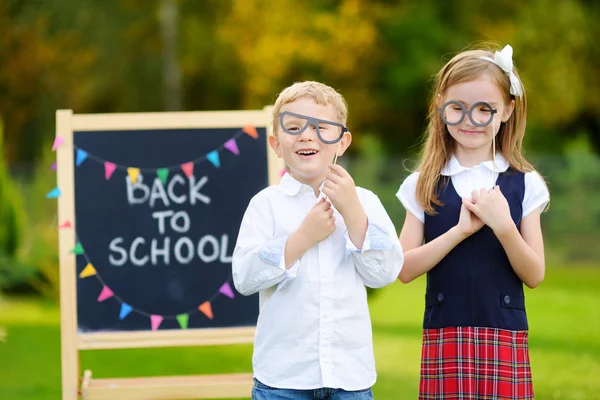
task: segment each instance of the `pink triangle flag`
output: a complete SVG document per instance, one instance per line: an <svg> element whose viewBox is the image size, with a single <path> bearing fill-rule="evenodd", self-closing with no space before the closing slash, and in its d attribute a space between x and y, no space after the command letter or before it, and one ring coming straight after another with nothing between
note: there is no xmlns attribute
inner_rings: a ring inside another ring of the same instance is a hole
<svg viewBox="0 0 600 400"><path fill-rule="evenodd" d="M54 161L51 166L50 169L52 170L56 170L57 168L57 163L58 162Z"/></svg>
<svg viewBox="0 0 600 400"><path fill-rule="evenodd" d="M224 144L224 147L234 154L237 155L239 155L239 150L236 142L235 139L231 138Z"/></svg>
<svg viewBox="0 0 600 400"><path fill-rule="evenodd" d="M193 162L189 162L181 165L181 168L188 178L192 176L193 174L194 165Z"/></svg>
<svg viewBox="0 0 600 400"><path fill-rule="evenodd" d="M59 224L59 229L64 229L73 227L72 226L70 220L66 220L65 222L60 225Z"/></svg>
<svg viewBox="0 0 600 400"><path fill-rule="evenodd" d="M282 177L287 173L287 169L285 168L283 168L280 172L280 177Z"/></svg>
<svg viewBox="0 0 600 400"><path fill-rule="evenodd" d="M230 283L225 282L221 287L219 290L219 292L232 299L235 297L231 287L229 284Z"/></svg>
<svg viewBox="0 0 600 400"><path fill-rule="evenodd" d="M56 136L53 144L52 151L56 151L58 147L60 147L64 142L64 141L60 136Z"/></svg>
<svg viewBox="0 0 600 400"><path fill-rule="evenodd" d="M105 170L105 179L108 180L109 180L116 168L116 164L107 161L106 160L104 164Z"/></svg>
<svg viewBox="0 0 600 400"><path fill-rule="evenodd" d="M150 316L152 329L154 331L156 331L162 322L163 321L163 317L159 315L152 315Z"/></svg>
<svg viewBox="0 0 600 400"><path fill-rule="evenodd" d="M113 293L111 289L106 286L104 286L97 300L99 302L101 302L113 296Z"/></svg>

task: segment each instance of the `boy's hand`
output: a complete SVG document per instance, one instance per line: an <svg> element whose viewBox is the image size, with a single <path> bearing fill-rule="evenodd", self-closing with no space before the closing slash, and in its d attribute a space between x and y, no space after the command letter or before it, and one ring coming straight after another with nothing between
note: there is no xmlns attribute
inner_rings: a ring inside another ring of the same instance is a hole
<svg viewBox="0 0 600 400"><path fill-rule="evenodd" d="M331 207L331 203L323 198L321 198L311 209L304 218L298 230L306 241L309 248L330 236L335 231L335 218L333 214L333 208Z"/></svg>
<svg viewBox="0 0 600 400"><path fill-rule="evenodd" d="M342 216L345 220L353 215L363 210L357 194L355 184L350 174L342 167L338 165L330 165L329 167L332 171L326 174L327 179L322 190L323 192Z"/></svg>

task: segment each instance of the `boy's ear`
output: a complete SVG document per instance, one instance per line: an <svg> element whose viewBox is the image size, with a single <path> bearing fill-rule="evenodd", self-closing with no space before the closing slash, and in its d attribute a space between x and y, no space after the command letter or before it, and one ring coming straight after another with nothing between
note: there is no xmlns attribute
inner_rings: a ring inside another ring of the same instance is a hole
<svg viewBox="0 0 600 400"><path fill-rule="evenodd" d="M352 140L352 136L350 132L348 131L349 132L345 132L343 136L338 145L337 151L337 155L338 157L342 156L347 149L350 145Z"/></svg>
<svg viewBox="0 0 600 400"><path fill-rule="evenodd" d="M502 118L502 122L506 122L511 116L513 112L515 107L515 103L514 99L512 99L508 106L505 109Z"/></svg>
<svg viewBox="0 0 600 400"><path fill-rule="evenodd" d="M279 158L282 158L282 153L280 143L275 135L270 135L269 138L269 142L270 146Z"/></svg>

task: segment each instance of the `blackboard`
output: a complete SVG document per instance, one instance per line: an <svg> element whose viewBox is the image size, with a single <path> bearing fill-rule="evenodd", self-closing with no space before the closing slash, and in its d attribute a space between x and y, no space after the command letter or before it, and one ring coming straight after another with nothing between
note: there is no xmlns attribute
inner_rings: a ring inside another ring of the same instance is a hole
<svg viewBox="0 0 600 400"><path fill-rule="evenodd" d="M252 196L268 185L266 129L240 126L235 128L141 129L73 132L75 235L76 243L72 251L76 254L77 329L79 333L211 328L254 326L258 315L258 296L242 296L236 292L231 279L231 258L243 214Z"/></svg>

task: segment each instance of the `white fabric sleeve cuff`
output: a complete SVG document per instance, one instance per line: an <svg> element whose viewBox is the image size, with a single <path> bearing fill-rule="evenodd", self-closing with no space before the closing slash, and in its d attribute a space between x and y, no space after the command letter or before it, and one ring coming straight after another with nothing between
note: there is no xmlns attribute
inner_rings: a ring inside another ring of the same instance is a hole
<svg viewBox="0 0 600 400"><path fill-rule="evenodd" d="M549 192L541 176L536 171L532 171L525 174L525 192L523 202L523 218L525 217L535 210L539 208L541 214L549 202Z"/></svg>
<svg viewBox="0 0 600 400"><path fill-rule="evenodd" d="M418 177L418 173L414 173L409 175L401 185L397 193L396 192L396 196L406 210L409 211L418 219L424 224L425 214L423 208L419 204L416 198L416 188Z"/></svg>

